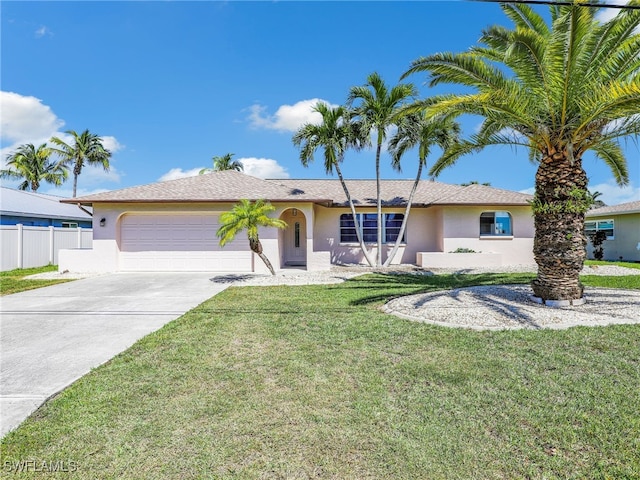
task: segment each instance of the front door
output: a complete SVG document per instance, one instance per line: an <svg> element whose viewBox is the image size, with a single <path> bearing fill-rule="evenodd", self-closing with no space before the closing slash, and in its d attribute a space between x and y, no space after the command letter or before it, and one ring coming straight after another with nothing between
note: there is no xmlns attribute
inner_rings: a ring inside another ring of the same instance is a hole
<svg viewBox="0 0 640 480"><path fill-rule="evenodd" d="M285 239L284 260L284 264L288 266L306 266L306 223L304 215L299 210L295 216L291 210L286 212L287 214L285 220L289 226L284 233Z"/></svg>

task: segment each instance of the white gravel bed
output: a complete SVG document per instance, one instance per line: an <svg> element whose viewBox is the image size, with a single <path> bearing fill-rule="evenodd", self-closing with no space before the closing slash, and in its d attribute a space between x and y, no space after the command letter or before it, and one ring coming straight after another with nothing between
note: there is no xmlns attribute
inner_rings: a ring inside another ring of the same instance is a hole
<svg viewBox="0 0 640 480"><path fill-rule="evenodd" d="M585 305L555 308L541 305L530 299L532 291L528 285L495 285L493 286L480 286L412 295L393 299L382 307L383 311L406 319L446 326L484 330L519 329L539 329L543 328L562 329L580 325L585 326L598 326L616 324L640 323L640 291L598 288L585 288L584 296L586 300Z"/></svg>

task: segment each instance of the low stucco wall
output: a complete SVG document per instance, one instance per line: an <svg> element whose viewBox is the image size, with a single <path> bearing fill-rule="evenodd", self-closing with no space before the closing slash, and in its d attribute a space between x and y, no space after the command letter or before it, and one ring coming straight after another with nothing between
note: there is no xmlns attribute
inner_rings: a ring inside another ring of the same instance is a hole
<svg viewBox="0 0 640 480"><path fill-rule="evenodd" d="M118 271L118 249L115 240L96 240L94 237L92 249L68 249L60 250L58 260L58 269L61 273L66 271L76 273L108 273Z"/></svg>
<svg viewBox="0 0 640 480"><path fill-rule="evenodd" d="M474 268L500 266L503 265L503 255L496 253L451 253L429 252L419 252L417 255L417 266L425 268Z"/></svg>

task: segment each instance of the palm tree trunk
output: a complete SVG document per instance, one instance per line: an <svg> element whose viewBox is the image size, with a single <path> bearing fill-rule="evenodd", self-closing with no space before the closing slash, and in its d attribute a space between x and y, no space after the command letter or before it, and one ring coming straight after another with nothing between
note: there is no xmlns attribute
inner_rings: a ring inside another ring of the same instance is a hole
<svg viewBox="0 0 640 480"><path fill-rule="evenodd" d="M376 180L377 202L377 243L376 266L382 266L382 219L381 198L380 175L380 160L382 141L382 136L380 130L378 133L378 139L376 153Z"/></svg>
<svg viewBox="0 0 640 480"><path fill-rule="evenodd" d="M361 234L354 204L351 197L341 172L339 165L340 162L336 162L334 166L337 173L346 197L348 201L352 214L354 221L354 226L359 244L365 258L370 266L373 267L374 265L374 261L366 248Z"/></svg>
<svg viewBox="0 0 640 480"><path fill-rule="evenodd" d="M586 237L584 233L584 224L585 214L589 207L587 186L588 180L579 158L570 159L566 151L552 151L543 158L536 174L536 191L533 206L535 230L534 243L534 257L538 267L537 277L532 283L534 294L544 300L574 300L582 298L583 288L579 278L586 256Z"/></svg>
<svg viewBox="0 0 640 480"><path fill-rule="evenodd" d="M419 183L423 166L422 159L419 163L418 169L414 183L411 191L409 197L407 205L405 211L404 216L398 236L392 250L387 258L384 263L384 267L388 267L391 263L396 255L405 232L411 207L413 199Z"/></svg>
<svg viewBox="0 0 640 480"><path fill-rule="evenodd" d="M82 169L82 164L79 162L77 160L74 166L74 169L73 174L74 172L73 191L72 198L76 198L77 186L77 181Z"/></svg>
<svg viewBox="0 0 640 480"><path fill-rule="evenodd" d="M73 187L72 198L76 198L77 186L78 175L74 173Z"/></svg>
<svg viewBox="0 0 640 480"><path fill-rule="evenodd" d="M252 239L254 238L249 238L250 247L252 251L258 255L265 264L273 276L277 275L270 261L263 252L263 248L259 239L258 238Z"/></svg>

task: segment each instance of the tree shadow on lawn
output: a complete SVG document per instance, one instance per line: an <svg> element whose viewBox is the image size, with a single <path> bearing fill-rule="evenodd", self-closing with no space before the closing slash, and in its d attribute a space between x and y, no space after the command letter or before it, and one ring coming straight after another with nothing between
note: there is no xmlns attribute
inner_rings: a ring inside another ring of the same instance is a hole
<svg viewBox="0 0 640 480"><path fill-rule="evenodd" d="M212 283L232 284L233 283L247 280L252 279L260 275L257 275L252 273L244 274L240 274L230 273L232 274L220 275L216 276L209 279Z"/></svg>
<svg viewBox="0 0 640 480"><path fill-rule="evenodd" d="M535 278L535 274L505 274L497 273L432 275L434 276L378 273L354 278L349 280L342 285L344 289L361 289L379 291L375 293L351 301L351 305L365 305L377 303L383 303L399 297L439 290L447 290L475 286L509 284L526 284Z"/></svg>

